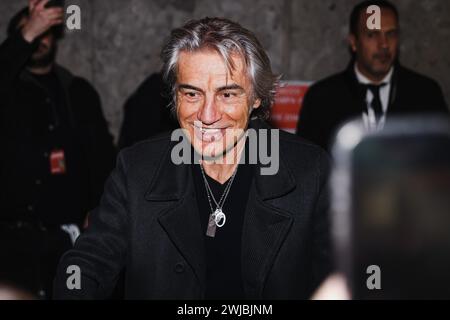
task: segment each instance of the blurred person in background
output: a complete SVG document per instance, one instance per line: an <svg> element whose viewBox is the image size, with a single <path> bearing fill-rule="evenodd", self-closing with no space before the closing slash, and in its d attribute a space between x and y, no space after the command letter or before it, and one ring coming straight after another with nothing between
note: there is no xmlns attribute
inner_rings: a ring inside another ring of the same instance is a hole
<svg viewBox="0 0 450 320"><path fill-rule="evenodd" d="M8 27L8 37L0 47L0 139L2 147L0 165L0 280L30 291L40 298L48 298L51 294L51 284L59 257L71 247L78 234L88 211L96 206L103 189L104 181L114 165L115 149L102 111L99 97L95 89L85 80L72 74L55 62L58 43L62 39L64 15L63 8L50 6L48 0L30 0L27 7L19 11L11 20Z"/></svg>
<svg viewBox="0 0 450 320"><path fill-rule="evenodd" d="M166 131L171 131L179 127L176 119L170 111L170 93L167 85L165 84L161 73L152 73L127 100L124 107L124 117L119 137L118 145L120 149L130 146L139 141L141 141Z"/></svg>
<svg viewBox="0 0 450 320"><path fill-rule="evenodd" d="M391 115L430 112L436 112L448 115L448 109L440 86L433 80L417 73L402 66L399 61L399 14L397 9L391 2L381 0L359 2L353 9L350 18L350 26L349 43L352 54L352 58L346 70L322 80L311 86L306 95L300 112L297 130L297 134L329 150L331 146L333 136L339 125L355 116L361 116L368 130L382 130ZM381 8L381 29L372 30L367 27L367 21L370 15L365 12L370 5L375 5Z"/></svg>

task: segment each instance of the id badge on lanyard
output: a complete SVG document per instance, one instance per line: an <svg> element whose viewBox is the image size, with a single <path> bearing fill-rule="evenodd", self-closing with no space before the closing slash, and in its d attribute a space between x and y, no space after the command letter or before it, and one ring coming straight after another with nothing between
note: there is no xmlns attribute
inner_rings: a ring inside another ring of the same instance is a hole
<svg viewBox="0 0 450 320"><path fill-rule="evenodd" d="M66 173L66 165L65 154L63 149L54 149L56 150L52 150L52 151L49 158L50 160L50 171L52 175L62 175Z"/></svg>

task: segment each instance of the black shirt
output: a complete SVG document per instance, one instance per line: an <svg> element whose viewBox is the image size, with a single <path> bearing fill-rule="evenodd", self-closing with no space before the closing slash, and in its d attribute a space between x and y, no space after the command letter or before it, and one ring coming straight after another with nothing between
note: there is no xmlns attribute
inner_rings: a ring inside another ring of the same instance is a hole
<svg viewBox="0 0 450 320"><path fill-rule="evenodd" d="M41 112L42 115L47 117L42 122L50 123L57 128L68 126L69 124L69 116L65 100L64 90L58 78L54 71L52 71L47 74L39 75L33 74L32 76L43 90L44 90L49 100L47 112Z"/></svg>
<svg viewBox="0 0 450 320"><path fill-rule="evenodd" d="M215 237L206 236L207 224L211 213L211 209L208 201L206 188L201 171L200 166L197 164L193 166L193 174L194 178L199 211L205 243L206 253L206 288L205 299L245 299L242 280L241 261L241 249L242 229L249 192L253 177L253 166L248 164L240 164L234 180L226 200L222 209L226 216L226 222L224 226L220 228L217 227ZM220 199L229 180L223 184L221 184L204 173L217 201ZM211 202L214 210L217 208L214 202L211 198Z"/></svg>

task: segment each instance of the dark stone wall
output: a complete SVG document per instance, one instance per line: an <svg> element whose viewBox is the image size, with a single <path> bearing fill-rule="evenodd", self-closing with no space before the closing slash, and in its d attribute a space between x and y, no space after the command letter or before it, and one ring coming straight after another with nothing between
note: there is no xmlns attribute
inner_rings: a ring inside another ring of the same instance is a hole
<svg viewBox="0 0 450 320"><path fill-rule="evenodd" d="M66 4L79 4L82 12L82 30L68 33L60 48L58 60L74 72L85 77L93 83L101 95L104 111L110 124L111 132L117 134L121 124L123 102L147 76L160 68L159 52L164 41L172 28L179 26L189 19L207 16L221 16L235 20L256 33L269 53L275 71L284 75L282 79L303 80L317 80L342 69L347 65L349 58L346 41L348 29L348 15L356 0L162 0L67 0ZM438 80L444 91L447 101L450 102L450 0L393 0L399 9L401 17L401 60L403 64ZM0 30L5 30L10 16L26 4L26 0L2 0L0 4ZM3 32L0 41L4 39Z"/></svg>

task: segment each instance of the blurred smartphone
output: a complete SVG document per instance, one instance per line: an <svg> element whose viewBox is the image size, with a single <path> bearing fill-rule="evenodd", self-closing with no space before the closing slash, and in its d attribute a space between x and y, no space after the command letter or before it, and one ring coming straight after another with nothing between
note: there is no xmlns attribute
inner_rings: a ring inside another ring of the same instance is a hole
<svg viewBox="0 0 450 320"><path fill-rule="evenodd" d="M45 6L46 8L57 7L64 7L65 3L65 1L63 0L50 0Z"/></svg>
<svg viewBox="0 0 450 320"><path fill-rule="evenodd" d="M376 133L366 133L362 123L358 121L350 122L338 131L333 149L334 165L331 184L332 192L332 216L336 258L339 271L345 275L353 299L450 299L450 122L448 118L433 116L422 116L418 118L390 118L383 131Z"/></svg>

